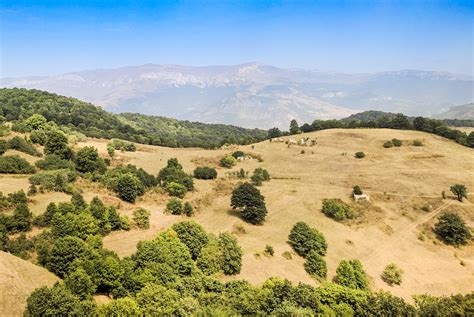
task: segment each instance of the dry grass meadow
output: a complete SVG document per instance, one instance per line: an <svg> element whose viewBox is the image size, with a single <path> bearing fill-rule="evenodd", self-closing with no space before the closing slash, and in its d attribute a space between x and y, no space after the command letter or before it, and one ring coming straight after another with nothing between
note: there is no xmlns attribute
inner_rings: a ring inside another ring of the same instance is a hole
<svg viewBox="0 0 474 317"><path fill-rule="evenodd" d="M281 255L287 251L292 252L286 240L292 227L297 221L304 221L314 226L324 234L328 242L328 278L333 278L339 260L358 258L372 280L373 289L383 289L409 300L411 295L426 293L437 295L474 291L474 244L456 248L444 245L435 238L431 229L438 215L444 211L459 212L470 227L474 227L474 150L437 136L420 132L383 129L362 129L352 130L334 129L304 134L303 136L317 139L317 145L305 147L266 141L257 144L217 150L191 149L177 149L140 145L136 152L117 152L112 164L132 163L156 175L170 157L176 157L190 174L197 165L215 165L219 174L218 179L210 181L195 180L195 191L186 195L185 200L192 202L198 212L192 218L214 234L226 231L235 233L244 252L242 272L233 279L245 279L257 284L272 276L279 276L294 281L318 285L303 269L303 259L295 254L289 260ZM159 190L152 191L140 198L134 205L122 202L111 193L94 183L81 180L77 184L88 201L97 194L108 204L119 206L120 212L131 217L133 210L140 206L152 211L150 229L114 232L104 238L104 246L123 256L132 255L138 241L151 238L185 217L168 215L163 212L168 197ZM227 172L242 169L251 172L258 167L266 168L273 179L259 188L266 199L268 214L264 225L256 226L244 222L230 208L230 194L239 180L227 176ZM23 297L37 286L55 282L50 273L27 262L2 253L0 261L18 261L17 265L1 265L0 288L3 295L12 283L24 289ZM353 205L359 214L355 219L340 223L325 217L321 211L321 203L324 198L339 198ZM254 159L240 162L232 170L217 167L218 158L237 149L263 157L263 163ZM402 286L388 286L379 278L383 268L392 261L404 270ZM0 175L0 191L5 193L28 188L28 177ZM31 207L35 214L41 213L50 201L65 201L70 197L56 192L34 196ZM450 197L449 187L456 183L465 184L471 192L468 199L461 204ZM354 203L350 197L353 185L359 185L370 197L370 203ZM76 148L93 144L105 157L107 140L91 140L76 144ZM400 148L383 148L383 142L393 138L404 140ZM269 258L262 253L267 244L274 247L275 255ZM363 159L356 159L353 154L362 150L367 156ZM424 146L416 147L411 144L414 139L422 139ZM442 199L442 191L446 191L448 198ZM423 211L421 207L429 207L430 211ZM34 271L37 278L29 279Z"/></svg>

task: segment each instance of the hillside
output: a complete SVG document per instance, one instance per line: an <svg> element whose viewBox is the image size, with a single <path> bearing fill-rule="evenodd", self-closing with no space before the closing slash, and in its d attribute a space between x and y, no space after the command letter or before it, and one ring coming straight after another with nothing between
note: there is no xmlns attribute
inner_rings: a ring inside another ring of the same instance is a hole
<svg viewBox="0 0 474 317"><path fill-rule="evenodd" d="M408 115L431 116L451 106L472 102L472 76L459 75L447 73L410 70L364 74L348 74L315 70L285 69L258 63L247 63L242 65L190 67L192 66L150 64L112 69L89 70L46 77L8 78L1 79L0 86L9 88L16 87L41 89L91 102L114 112L134 112L139 108L141 113L209 123L223 123L252 128L286 128L289 121L294 118L300 121L311 119L338 119L362 110L372 109L393 112L402 112Z"/></svg>
<svg viewBox="0 0 474 317"><path fill-rule="evenodd" d="M0 316L7 316L11 317L18 316L23 316L24 308L26 304L26 300L30 293L37 288L44 286L50 287L59 280L55 275L43 268L21 259L11 254L0 251Z"/></svg>
<svg viewBox="0 0 474 317"><path fill-rule="evenodd" d="M245 279L256 285L275 275L291 281L319 285L318 281L307 274L303 267L304 259L296 255L287 243L289 231L296 221L304 221L320 230L325 235L329 246L327 255L328 279L333 278L338 263L344 259L359 258L368 274L373 289L383 289L409 300L413 294L448 295L452 293L468 293L472 291L474 267L473 243L456 249L438 242L431 229L439 215L446 211L456 212L462 216L470 227L474 226L472 189L474 185L472 150L440 137L421 132L384 129L358 130L332 129L300 135L318 140L314 147L288 146L284 143L266 141L254 145L215 150L166 148L139 144L136 152L123 152L113 160L113 165L131 163L156 175L170 157L176 157L188 173L197 166L208 165L217 167L218 179L209 181L195 180L195 189L184 197L195 206L196 214L189 219L199 222L209 233L233 232L244 252L241 273L223 280ZM168 195L159 191L149 191L133 205L122 201L99 184L80 178L75 184L88 202L97 194L106 204L118 206L120 214L132 217L133 210L140 206L151 211L150 228L113 232L104 237L104 246L122 257L133 254L139 241L153 238L171 225L188 218L164 213ZM269 170L272 179L260 188L265 199L269 213L263 225L255 226L245 222L229 209L230 193L239 181L229 173L241 169L252 172L257 166ZM321 203L324 198L339 198L351 204L358 211L356 219L340 223L328 218L321 213ZM218 159L235 149L261 156L264 161L250 160L240 162L231 170L216 166ZM405 271L402 286L388 286L379 277L384 266L393 261ZM69 199L67 195L46 193L33 196L30 206L35 214L41 214L50 201L64 202ZM471 191L462 204L450 198L442 199L441 191L449 192L449 187L455 183L465 184ZM21 183L19 179L26 180L28 176L2 175L0 191L12 193L12 183L19 189L28 190L28 182ZM352 187L357 184L370 196L370 203L354 203L350 197ZM101 155L107 156L106 140L89 139L76 145L75 150L87 146L97 147ZM400 148L383 148L382 143L391 138L404 140ZM262 254L266 244L273 246L275 254L272 258ZM364 151L367 156L362 160L354 159L353 152ZM414 139L422 140L424 146L416 147L411 144ZM292 259L287 259L282 255L286 252L292 253ZM429 205L428 213L422 209Z"/></svg>
<svg viewBox="0 0 474 317"><path fill-rule="evenodd" d="M177 147L190 147L195 146L212 148L223 144L229 141L239 144L246 144L263 140L267 135L266 131L254 129L247 129L219 124L206 124L183 121L161 117L150 117L146 118L142 115L134 114L117 115L106 111L89 103L43 91L22 89L0 89L0 115L10 121L28 117L35 113L39 114L61 126L66 126L92 137L109 138L118 138L140 143Z"/></svg>
<svg viewBox="0 0 474 317"><path fill-rule="evenodd" d="M471 119L469 120L474 120L474 103L470 103L468 104L451 107L448 111L441 113L435 116L435 118L442 119L453 119L466 120Z"/></svg>

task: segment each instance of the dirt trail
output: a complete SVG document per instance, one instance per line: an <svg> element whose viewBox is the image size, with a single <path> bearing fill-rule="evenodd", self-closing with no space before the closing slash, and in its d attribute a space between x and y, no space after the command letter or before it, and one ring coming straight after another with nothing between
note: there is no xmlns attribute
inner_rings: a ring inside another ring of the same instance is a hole
<svg viewBox="0 0 474 317"><path fill-rule="evenodd" d="M418 227L418 226L427 222L436 216L444 210L453 203L453 201L449 201L444 203L439 207L425 216L407 226L401 231L397 231L393 237L386 242L381 245L362 260L365 262L369 262L374 259L389 248L391 248L394 244L402 239L405 235Z"/></svg>

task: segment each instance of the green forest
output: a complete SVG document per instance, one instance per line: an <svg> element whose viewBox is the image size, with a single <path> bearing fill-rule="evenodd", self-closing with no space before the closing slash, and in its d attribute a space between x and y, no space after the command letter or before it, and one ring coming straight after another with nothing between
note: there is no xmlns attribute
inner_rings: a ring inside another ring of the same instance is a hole
<svg viewBox="0 0 474 317"><path fill-rule="evenodd" d="M34 114L40 114L48 120L61 126L65 126L91 137L112 139L116 138L139 143L172 147L192 147L215 148L227 143L242 144L248 144L264 140L267 136L267 132L263 130L242 128L223 124L208 124L178 120L155 116L148 116L130 113L117 115L106 111L101 108L74 98L70 98L39 90L20 89L16 88L10 89L2 88L0 92L0 115L7 121L15 121L19 123ZM15 126L21 131L21 125Z"/></svg>

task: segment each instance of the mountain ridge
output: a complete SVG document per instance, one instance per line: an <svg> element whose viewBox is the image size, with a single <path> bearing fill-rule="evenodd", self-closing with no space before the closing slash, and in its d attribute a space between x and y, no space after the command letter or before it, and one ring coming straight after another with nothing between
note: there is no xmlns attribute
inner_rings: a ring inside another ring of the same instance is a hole
<svg viewBox="0 0 474 317"><path fill-rule="evenodd" d="M445 111L451 106L472 102L472 88L474 81L472 76L439 72L407 70L359 74L350 74L320 70L286 69L256 62L234 65L188 66L168 64L148 64L110 69L87 70L56 75L0 79L0 85L7 88L16 87L41 89L91 102L113 112L139 112L143 114L173 117L183 120L231 124L251 128L286 127L289 120L307 121L311 119L339 119L364 110L371 109L393 112L401 112L411 115L431 116Z"/></svg>

